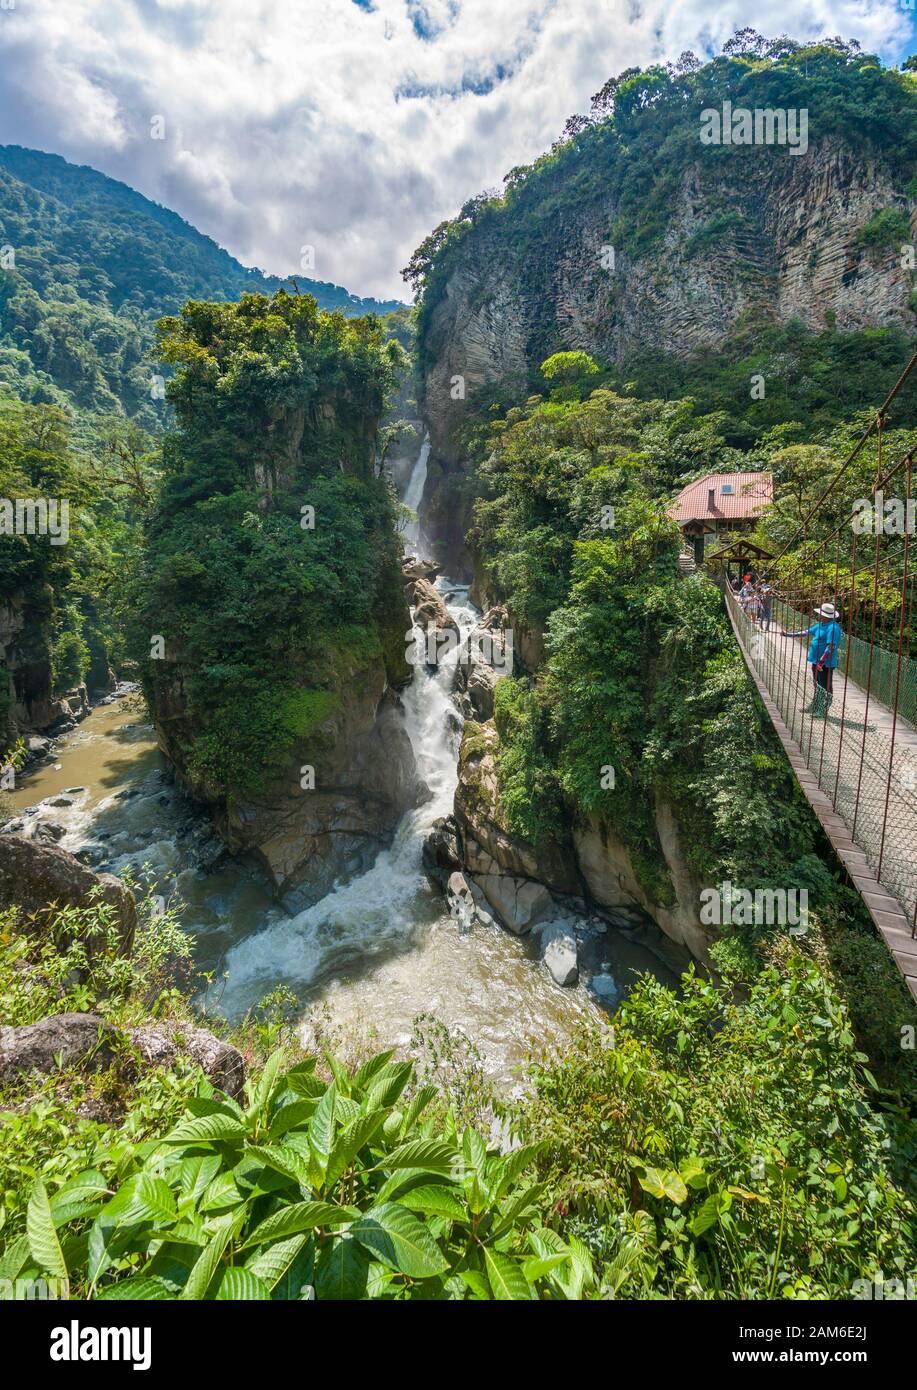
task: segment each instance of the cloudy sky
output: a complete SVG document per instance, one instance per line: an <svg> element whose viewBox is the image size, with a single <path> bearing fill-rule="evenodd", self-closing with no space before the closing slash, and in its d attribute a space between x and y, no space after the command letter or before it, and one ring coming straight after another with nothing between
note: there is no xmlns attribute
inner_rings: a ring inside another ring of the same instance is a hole
<svg viewBox="0 0 917 1390"><path fill-rule="evenodd" d="M686 48L708 56L743 23L761 27L761 7L746 0L395 0L0 0L0 142L24 144L93 166L174 209L247 263L281 275L298 269L302 245L315 246L315 278L335 281L360 294L405 297L399 271L426 232L482 188L500 185L504 172L542 152L557 137L569 113L588 110L590 95L625 66L675 58ZM902 0L771 0L764 31L803 39L840 33L893 62L911 52L914 11Z"/></svg>

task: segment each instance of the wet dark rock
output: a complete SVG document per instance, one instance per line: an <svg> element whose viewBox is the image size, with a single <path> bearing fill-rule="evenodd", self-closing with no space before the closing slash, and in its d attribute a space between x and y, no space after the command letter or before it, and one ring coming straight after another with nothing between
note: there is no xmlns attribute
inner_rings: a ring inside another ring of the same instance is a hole
<svg viewBox="0 0 917 1390"><path fill-rule="evenodd" d="M33 837L34 840L38 840L55 843L61 840L66 833L66 828L58 823L48 821L44 821L35 826Z"/></svg>
<svg viewBox="0 0 917 1390"><path fill-rule="evenodd" d="M422 852L422 863L427 876L445 891L451 872L462 867L461 854L456 823L453 817L449 816L435 822L424 842Z"/></svg>

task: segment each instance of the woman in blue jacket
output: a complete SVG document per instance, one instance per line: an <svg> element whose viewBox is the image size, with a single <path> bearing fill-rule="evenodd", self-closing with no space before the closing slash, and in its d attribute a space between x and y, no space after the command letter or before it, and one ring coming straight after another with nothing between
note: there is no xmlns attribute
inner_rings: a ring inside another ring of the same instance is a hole
<svg viewBox="0 0 917 1390"><path fill-rule="evenodd" d="M802 712L825 718L833 700L833 673L838 664L839 650L843 634L838 622L839 613L831 603L826 603L815 609L815 614L819 621L809 628L794 632L783 632L786 637L808 636L810 640L807 659L812 671L815 688L814 699Z"/></svg>

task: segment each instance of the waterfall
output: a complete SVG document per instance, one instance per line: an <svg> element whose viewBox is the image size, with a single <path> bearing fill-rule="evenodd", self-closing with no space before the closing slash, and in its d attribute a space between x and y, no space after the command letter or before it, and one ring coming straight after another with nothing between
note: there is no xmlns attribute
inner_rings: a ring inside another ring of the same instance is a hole
<svg viewBox="0 0 917 1390"><path fill-rule="evenodd" d="M450 696L459 649L446 654L432 674L423 664L415 666L413 680L403 696L406 729L411 740L419 775L429 791L429 798L402 818L390 848L381 852L370 870L332 891L313 906L285 920L275 921L230 949L225 963L229 978L221 1003L231 1012L247 1007L273 987L278 978L301 988L314 985L356 961L405 948L431 914L442 915L442 903L429 887L421 862L423 842L436 820L450 813L457 780L457 757L461 722ZM467 588L440 580L441 590L450 594L448 608L464 637L474 624L478 613L467 598Z"/></svg>
<svg viewBox="0 0 917 1390"><path fill-rule="evenodd" d="M427 468L431 445L428 431L424 436L418 456L413 466L402 504L416 514L420 506L427 477ZM406 548L416 555L420 542L420 525L419 518L409 522L405 529Z"/></svg>

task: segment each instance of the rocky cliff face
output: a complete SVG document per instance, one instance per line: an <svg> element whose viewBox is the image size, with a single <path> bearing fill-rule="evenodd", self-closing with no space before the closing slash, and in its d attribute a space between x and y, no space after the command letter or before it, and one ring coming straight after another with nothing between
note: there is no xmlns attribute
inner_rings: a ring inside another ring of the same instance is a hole
<svg viewBox="0 0 917 1390"><path fill-rule="evenodd" d="M514 241L500 223L473 230L463 242L444 290L429 316L421 347L424 366L422 406L433 444L421 514L426 532L438 538L438 556L450 572L472 577L472 561L464 542L470 518L470 487L460 433L482 388L513 380L524 397L528 372L554 351L580 348L602 360L621 362L638 351L654 347L683 359L717 346L751 310L779 325L794 317L815 331L831 325L844 330L912 323L910 271L902 267L899 246L867 251L857 236L879 209L893 208L908 212L917 237L917 205L896 186L889 169L841 144L826 139L799 158L780 154L730 160L728 172L699 163L684 168L663 239L639 257L615 246L614 270L603 268L601 257L620 209L613 185L587 203L555 195L540 213L536 254L527 242Z"/></svg>
<svg viewBox="0 0 917 1390"><path fill-rule="evenodd" d="M0 747L5 737L11 739L37 731L51 730L54 735L64 732L90 712L89 686L81 684L57 696L52 691L52 655L48 634L48 604L45 592L29 593L19 590L0 600ZM97 679L93 688L101 688L111 683L105 679ZM104 653L100 668L109 675Z"/></svg>
<svg viewBox="0 0 917 1390"><path fill-rule="evenodd" d="M659 902L646 891L634 867L626 844L612 825L595 820L574 828L569 843L535 846L513 833L507 824L498 789L497 764L499 737L492 720L481 724L467 722L462 742L454 816L433 832L424 853L430 875L443 883L453 868L462 869L473 893L484 898L488 909L507 929L524 934L554 911L553 895L562 900L582 900L616 918L648 915L671 941L686 948L692 957L706 963L711 937L699 918L701 885L687 863L679 827L670 803L658 797L655 817L660 850L672 887L671 901Z"/></svg>
<svg viewBox="0 0 917 1390"><path fill-rule="evenodd" d="M338 880L366 870L390 839L402 814L415 804L420 791L411 742L406 731L398 695L388 683L382 657L339 672L339 700L334 711L309 738L292 746L287 766L254 795L224 794L188 772L187 753L198 731L198 718L186 694L186 673L179 660L165 661L154 704L154 719L160 746L183 785L211 809L216 827L231 852L253 859L266 871L287 910L298 911L321 898ZM407 632L410 618L405 605L404 625Z"/></svg>

